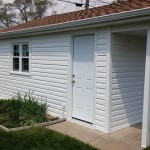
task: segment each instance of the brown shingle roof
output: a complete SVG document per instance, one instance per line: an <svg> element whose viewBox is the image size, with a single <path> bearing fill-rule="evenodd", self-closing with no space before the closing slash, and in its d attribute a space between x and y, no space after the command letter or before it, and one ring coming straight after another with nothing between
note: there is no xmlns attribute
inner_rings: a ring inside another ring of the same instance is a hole
<svg viewBox="0 0 150 150"><path fill-rule="evenodd" d="M138 9L142 9L150 7L150 0L130 0L126 1L117 3L111 3L113 4L103 6L90 9L88 11L84 10L73 12L62 14L45 17L44 18L33 21L32 21L18 25L7 28L1 29L0 32L7 32L11 31L24 29L36 27L50 25L55 24L68 22L73 21L90 18L94 17L101 16L118 13L135 10Z"/></svg>

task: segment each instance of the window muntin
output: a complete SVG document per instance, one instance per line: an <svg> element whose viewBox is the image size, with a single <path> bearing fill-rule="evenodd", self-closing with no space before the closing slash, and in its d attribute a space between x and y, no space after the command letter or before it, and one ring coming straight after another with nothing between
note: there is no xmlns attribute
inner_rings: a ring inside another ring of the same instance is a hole
<svg viewBox="0 0 150 150"><path fill-rule="evenodd" d="M20 43L18 44L13 44L12 49L13 47L12 55L13 53L12 64L13 64L12 67L13 65L12 70L15 72L29 72L29 44L27 43Z"/></svg>

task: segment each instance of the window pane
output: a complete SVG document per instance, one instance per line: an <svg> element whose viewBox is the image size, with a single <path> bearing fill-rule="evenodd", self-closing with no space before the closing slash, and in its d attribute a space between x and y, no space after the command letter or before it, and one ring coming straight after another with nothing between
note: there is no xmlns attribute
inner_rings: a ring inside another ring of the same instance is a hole
<svg viewBox="0 0 150 150"><path fill-rule="evenodd" d="M29 72L29 58L22 58L22 72Z"/></svg>
<svg viewBox="0 0 150 150"><path fill-rule="evenodd" d="M13 71L19 71L19 58L13 58Z"/></svg>
<svg viewBox="0 0 150 150"><path fill-rule="evenodd" d="M13 45L13 56L19 56L19 45Z"/></svg>
<svg viewBox="0 0 150 150"><path fill-rule="evenodd" d="M29 56L29 48L28 44L23 44L22 47L22 56L27 57Z"/></svg>

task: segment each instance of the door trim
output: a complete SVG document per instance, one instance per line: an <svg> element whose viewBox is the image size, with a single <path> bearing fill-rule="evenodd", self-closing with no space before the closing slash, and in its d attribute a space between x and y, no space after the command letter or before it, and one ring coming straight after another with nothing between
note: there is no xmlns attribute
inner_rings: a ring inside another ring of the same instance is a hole
<svg viewBox="0 0 150 150"><path fill-rule="evenodd" d="M80 33L72 32L74 33L69 34L69 60L68 64L69 68L68 75L69 79L68 77L68 103L67 107L68 105L67 114L67 120L72 121L70 122L74 122L76 123L90 128L95 129L95 121L96 117L95 119L96 113L96 78L97 74L96 76L97 64L97 47L98 33L98 29L94 29L96 30L93 30L89 32L85 31L81 31ZM73 58L74 54L73 43L73 37L76 36L81 36L83 35L94 35L95 39L94 56L94 80L93 78L94 84L94 95L93 104L94 102L93 108L94 106L93 111L93 120L92 124L89 124L85 122L72 118L73 102L73 88L72 83L73 67Z"/></svg>

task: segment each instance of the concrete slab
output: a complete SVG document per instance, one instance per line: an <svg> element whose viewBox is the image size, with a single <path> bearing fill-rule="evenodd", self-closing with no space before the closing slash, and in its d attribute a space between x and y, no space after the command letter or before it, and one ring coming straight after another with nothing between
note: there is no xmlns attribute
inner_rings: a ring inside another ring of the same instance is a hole
<svg viewBox="0 0 150 150"><path fill-rule="evenodd" d="M141 124L137 125L123 129L119 131L115 132L111 134L105 134L101 132L85 127L79 125L71 122L66 121L64 122L49 126L50 129L57 131L75 138L80 140L91 145L96 148L103 150L141 150L140 146L141 138Z"/></svg>

